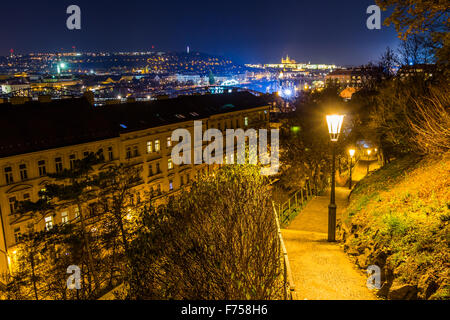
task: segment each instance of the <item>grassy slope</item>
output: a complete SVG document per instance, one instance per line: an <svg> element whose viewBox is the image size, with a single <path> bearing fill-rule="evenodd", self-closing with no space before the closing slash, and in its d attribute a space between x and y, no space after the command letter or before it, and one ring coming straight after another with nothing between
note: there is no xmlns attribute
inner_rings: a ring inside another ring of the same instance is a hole
<svg viewBox="0 0 450 320"><path fill-rule="evenodd" d="M347 251L364 258L358 258L360 267L365 268L371 264L381 264L387 274L392 274L390 281L397 285L407 284L418 287L418 298L449 299L449 268L450 256L449 252L450 236L449 224L450 216L450 153L438 158L403 158L395 161L361 181L353 192L350 205L345 216L341 234L344 238Z"/></svg>

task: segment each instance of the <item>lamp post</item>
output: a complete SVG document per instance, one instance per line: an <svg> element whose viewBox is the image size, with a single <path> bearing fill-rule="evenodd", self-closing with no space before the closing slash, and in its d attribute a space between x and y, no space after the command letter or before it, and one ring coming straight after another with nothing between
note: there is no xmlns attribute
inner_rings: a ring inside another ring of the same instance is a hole
<svg viewBox="0 0 450 320"><path fill-rule="evenodd" d="M368 157L367 158L367 175L369 175L370 171L370 156L372 152L373 151L369 150L367 152Z"/></svg>
<svg viewBox="0 0 450 320"><path fill-rule="evenodd" d="M350 169L349 182L349 188L351 191L352 187L352 168L353 164L352 161L354 156L355 156L356 151L355 149L351 149L349 150L350 160L350 167L349 171Z"/></svg>
<svg viewBox="0 0 450 320"><path fill-rule="evenodd" d="M335 242L336 226L336 212L337 208L335 198L335 190L336 182L335 178L336 172L336 166L335 162L336 154L336 145L338 141L340 133L342 128L344 117L343 115L328 115L327 120L330 136L332 143L332 170L331 193L331 199L329 207L328 237L328 242Z"/></svg>

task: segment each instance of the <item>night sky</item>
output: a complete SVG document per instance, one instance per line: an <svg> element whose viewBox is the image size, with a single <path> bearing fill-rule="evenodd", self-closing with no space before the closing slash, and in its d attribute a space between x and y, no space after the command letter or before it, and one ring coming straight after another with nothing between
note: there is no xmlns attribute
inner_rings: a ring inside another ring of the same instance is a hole
<svg viewBox="0 0 450 320"><path fill-rule="evenodd" d="M283 55L288 54L299 62L330 63L341 65L357 65L378 59L387 46L396 47L398 42L394 28L383 26L381 30L370 30L366 29L367 9L375 0L287 0L283 1L251 0L206 1L200 0L168 0L164 1L142 0L113 1L99 0L67 0L40 1L22 0L18 1L2 1L0 24L0 55L7 55L12 47L18 53L37 51L49 52L63 49L68 52L74 46L80 51L119 51L150 50L154 45L156 50L167 51L184 51L188 44L192 50L229 57L240 63L278 63ZM66 27L66 8L72 4L80 5L82 13L82 31L69 31Z"/></svg>

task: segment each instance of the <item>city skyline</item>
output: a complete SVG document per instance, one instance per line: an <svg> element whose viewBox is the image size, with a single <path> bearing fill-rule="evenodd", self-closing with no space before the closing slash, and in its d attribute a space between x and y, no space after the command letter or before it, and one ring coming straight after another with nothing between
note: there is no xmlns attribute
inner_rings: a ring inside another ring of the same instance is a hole
<svg viewBox="0 0 450 320"><path fill-rule="evenodd" d="M187 5L177 1L169 7L156 3L141 4L133 0L124 7L99 1L93 3L85 1L77 1L77 5L81 8L81 30L67 30L66 25L66 8L73 3L62 1L49 7L44 7L30 1L24 1L21 5L28 10L17 10L18 4L10 3L4 5L4 10L13 13L2 19L0 35L4 40L0 47L0 55L8 55L11 49L23 54L34 51L71 51L73 46L79 51L185 51L189 45L191 51L203 52L226 57L232 59L238 63L275 63L288 54L296 60L301 62L326 63L341 65L358 65L377 60L387 46L396 47L398 42L394 28L383 26L381 30L368 30L365 23L369 16L366 11L373 1L348 1L339 4L332 1L318 4L301 1L286 1L280 4L276 4L266 1L257 5L248 3L238 3L233 0L224 5L200 1ZM386 13L382 13L382 19L386 18ZM19 26L15 21L22 21Z"/></svg>

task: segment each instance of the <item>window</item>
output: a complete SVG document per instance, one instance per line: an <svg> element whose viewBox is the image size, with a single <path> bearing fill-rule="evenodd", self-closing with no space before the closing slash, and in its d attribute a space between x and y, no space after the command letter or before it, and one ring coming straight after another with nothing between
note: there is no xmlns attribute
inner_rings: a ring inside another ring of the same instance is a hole
<svg viewBox="0 0 450 320"><path fill-rule="evenodd" d="M63 224L67 224L68 222L68 213L69 212L65 211L61 213L62 221L61 219L62 223Z"/></svg>
<svg viewBox="0 0 450 320"><path fill-rule="evenodd" d="M172 142L171 137L168 137L167 140L167 147L171 147L172 146Z"/></svg>
<svg viewBox="0 0 450 320"><path fill-rule="evenodd" d="M89 152L87 151L83 153L83 156L85 159L89 157Z"/></svg>
<svg viewBox="0 0 450 320"><path fill-rule="evenodd" d="M29 201L30 199L30 194L29 193L25 193L23 196L24 201Z"/></svg>
<svg viewBox="0 0 450 320"><path fill-rule="evenodd" d="M113 153L113 149L112 147L108 147L108 155L109 161L113 161L114 157Z"/></svg>
<svg viewBox="0 0 450 320"><path fill-rule="evenodd" d="M174 190L173 183L173 181L171 180L169 180L169 190L172 191Z"/></svg>
<svg viewBox="0 0 450 320"><path fill-rule="evenodd" d="M153 172L153 167L151 163L149 166L149 177L153 176L154 175Z"/></svg>
<svg viewBox="0 0 450 320"><path fill-rule="evenodd" d="M236 129L240 128L239 127L239 121L237 118L236 123Z"/></svg>
<svg viewBox="0 0 450 320"><path fill-rule="evenodd" d="M16 212L18 208L18 203L16 197L12 197L8 199L10 200L9 201L10 213L12 214L16 213Z"/></svg>
<svg viewBox="0 0 450 320"><path fill-rule="evenodd" d="M59 173L63 171L63 169L62 158L60 157L56 158L55 159L55 164L56 172Z"/></svg>
<svg viewBox="0 0 450 320"><path fill-rule="evenodd" d="M80 208L76 207L74 209L74 215L75 219L78 219L80 215L79 209Z"/></svg>
<svg viewBox="0 0 450 320"><path fill-rule="evenodd" d="M172 159L169 159L168 162L168 170L172 170L173 168L173 163Z"/></svg>
<svg viewBox="0 0 450 320"><path fill-rule="evenodd" d="M38 194L39 197L43 200L47 199L46 198L45 193L46 193L46 189L44 187L43 190L42 188ZM42 195L43 194L45 195Z"/></svg>
<svg viewBox="0 0 450 320"><path fill-rule="evenodd" d="M159 185L158 183L157 190L157 194L160 195L162 194L161 187L160 183Z"/></svg>
<svg viewBox="0 0 450 320"><path fill-rule="evenodd" d="M186 177L186 181L188 185L190 182L190 174L187 174Z"/></svg>
<svg viewBox="0 0 450 320"><path fill-rule="evenodd" d="M160 152L160 140L156 140L155 143L155 152Z"/></svg>
<svg viewBox="0 0 450 320"><path fill-rule="evenodd" d="M147 154L151 154L153 151L153 143L150 141L148 141L147 144Z"/></svg>
<svg viewBox="0 0 450 320"><path fill-rule="evenodd" d="M247 126L249 125L249 119L250 118L246 117L244 119L244 125Z"/></svg>
<svg viewBox="0 0 450 320"><path fill-rule="evenodd" d="M45 227L46 231L50 231L53 227L53 218L51 215L50 217L46 217L45 220Z"/></svg>
<svg viewBox="0 0 450 320"><path fill-rule="evenodd" d="M160 163L156 163L156 173L159 174L161 173Z"/></svg>
<svg viewBox="0 0 450 320"><path fill-rule="evenodd" d="M182 175L180 178L180 185L183 186L184 184L184 178Z"/></svg>
<svg viewBox="0 0 450 320"><path fill-rule="evenodd" d="M126 152L126 157L127 159L131 159L132 157L132 152L131 147L127 147Z"/></svg>
<svg viewBox="0 0 450 320"><path fill-rule="evenodd" d="M45 176L47 173L46 168L46 164L45 160L40 160L42 161L38 161L38 165L39 175L41 177Z"/></svg>
<svg viewBox="0 0 450 320"><path fill-rule="evenodd" d="M13 176L12 169L11 167L7 167L4 169L6 181L7 184L12 184L14 181Z"/></svg>
<svg viewBox="0 0 450 320"><path fill-rule="evenodd" d="M21 232L20 227L14 229L14 235L15 241L17 244L20 240L21 236Z"/></svg>
<svg viewBox="0 0 450 320"><path fill-rule="evenodd" d="M104 152L103 148L102 148L98 150L97 154L100 160L103 161L104 161L105 157L104 159Z"/></svg>
<svg viewBox="0 0 450 320"><path fill-rule="evenodd" d="M133 155L134 157L138 157L139 155L139 151L138 146L134 146L133 149Z"/></svg>
<svg viewBox="0 0 450 320"><path fill-rule="evenodd" d="M73 154L72 155L71 154L69 158L70 160L70 169L73 170L75 168L76 156L77 155Z"/></svg>
<svg viewBox="0 0 450 320"><path fill-rule="evenodd" d="M23 181L28 179L28 175L26 166L25 164L21 164L20 166L19 164L20 174L21 180Z"/></svg>

